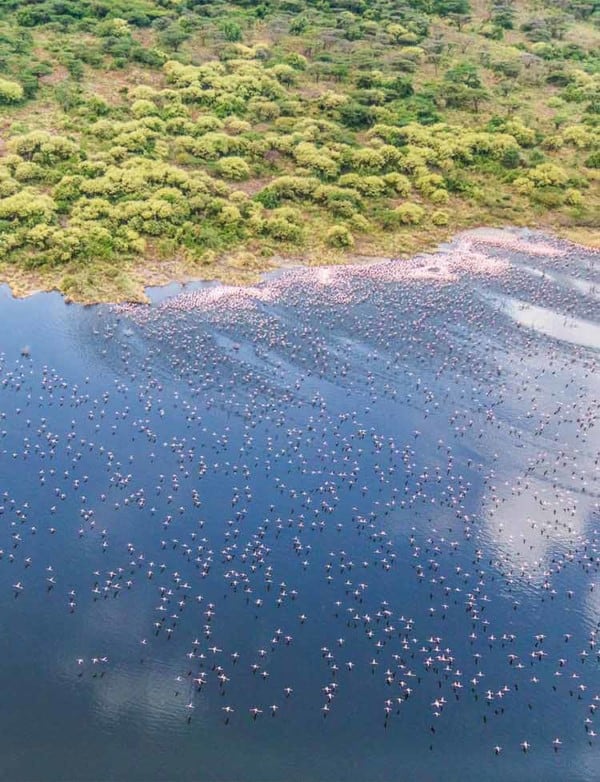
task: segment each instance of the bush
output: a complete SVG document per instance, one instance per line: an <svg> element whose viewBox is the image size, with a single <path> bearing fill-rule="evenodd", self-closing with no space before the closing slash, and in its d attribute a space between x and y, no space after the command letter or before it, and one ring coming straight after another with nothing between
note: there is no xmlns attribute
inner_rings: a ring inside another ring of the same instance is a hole
<svg viewBox="0 0 600 782"><path fill-rule="evenodd" d="M249 132L252 127L250 123L235 116L228 116L224 121L223 126L228 132L234 135Z"/></svg>
<svg viewBox="0 0 600 782"><path fill-rule="evenodd" d="M365 233L367 233L373 228L367 218L360 214L354 214L351 218L350 222L353 228L358 231Z"/></svg>
<svg viewBox="0 0 600 782"><path fill-rule="evenodd" d="M8 146L10 150L25 159L45 165L54 165L57 161L66 160L77 155L79 151L78 145L70 139L60 136L54 136L44 131L35 131L10 139Z"/></svg>
<svg viewBox="0 0 600 782"><path fill-rule="evenodd" d="M553 209L562 206L565 200L565 194L560 189L553 187L547 187L542 189L533 190L530 196L533 202L547 209Z"/></svg>
<svg viewBox="0 0 600 782"><path fill-rule="evenodd" d="M338 248L348 249L354 246L354 240L350 231L344 225L335 225L328 230L326 234L326 243L330 246Z"/></svg>
<svg viewBox="0 0 600 782"><path fill-rule="evenodd" d="M597 131L595 134L591 129L581 126L571 126L563 129L561 134L564 142L573 146L579 149L589 149L600 144L600 136Z"/></svg>
<svg viewBox="0 0 600 782"><path fill-rule="evenodd" d="M44 173L44 169L38 164L28 161L24 161L17 165L14 170L14 178L20 182L25 182L43 179Z"/></svg>
<svg viewBox="0 0 600 782"><path fill-rule="evenodd" d="M221 31L225 39L229 42L238 42L242 40L242 30L240 26L237 22L230 20L225 20L221 25Z"/></svg>
<svg viewBox="0 0 600 782"><path fill-rule="evenodd" d="M218 218L219 222L226 225L234 225L241 222L241 214L239 210L236 206L230 204L222 207L219 213Z"/></svg>
<svg viewBox="0 0 600 782"><path fill-rule="evenodd" d="M281 63L274 66L270 71L277 79L281 84L292 85L296 83L297 77L297 73L291 65Z"/></svg>
<svg viewBox="0 0 600 782"><path fill-rule="evenodd" d="M315 171L322 176L329 177L335 177L338 172L338 163L333 159L330 151L324 148L318 148L314 145L308 142L301 142L294 150L294 157L297 163Z"/></svg>
<svg viewBox="0 0 600 782"><path fill-rule="evenodd" d="M443 210L438 210L432 213L431 219L434 225L441 226L448 225L449 221L449 215L447 211Z"/></svg>
<svg viewBox="0 0 600 782"><path fill-rule="evenodd" d="M530 170L526 176L536 187L546 187L550 186L559 187L566 185L568 178L568 174L560 167L552 163L543 163Z"/></svg>
<svg viewBox="0 0 600 782"><path fill-rule="evenodd" d="M378 150L370 148L364 148L354 151L351 158L352 167L361 172L379 172L385 167L386 163L384 157Z"/></svg>
<svg viewBox="0 0 600 782"><path fill-rule="evenodd" d="M24 189L18 193L0 200L0 220L14 221L29 224L34 224L41 221L49 221L52 217L56 209L56 205L52 198L46 195L39 194L32 190Z"/></svg>
<svg viewBox="0 0 600 782"><path fill-rule="evenodd" d="M598 152L594 152L586 159L585 164L589 168L600 169L600 151L596 151Z"/></svg>
<svg viewBox="0 0 600 782"><path fill-rule="evenodd" d="M565 191L564 198L566 204L574 206L579 206L583 204L584 200L582 195L580 191L574 188L570 188Z"/></svg>
<svg viewBox="0 0 600 782"><path fill-rule="evenodd" d="M257 121L270 121L276 119L281 113L279 106L276 102L267 100L260 98L254 98L248 102L248 111Z"/></svg>
<svg viewBox="0 0 600 782"><path fill-rule="evenodd" d="M131 109L133 116L137 118L158 114L156 105L151 100L143 99L138 99L132 104Z"/></svg>
<svg viewBox="0 0 600 782"><path fill-rule="evenodd" d="M266 208L269 209L273 209L279 206L283 197L272 188L266 187L255 196L255 200Z"/></svg>
<svg viewBox="0 0 600 782"><path fill-rule="evenodd" d="M275 216L265 220L263 224L263 232L269 236L279 241L297 243L301 241L302 237L302 231L301 227L281 216Z"/></svg>
<svg viewBox="0 0 600 782"><path fill-rule="evenodd" d="M421 223L425 215L425 210L418 205L410 202L407 202L395 208L394 213L400 223L406 225L417 225Z"/></svg>
<svg viewBox="0 0 600 782"><path fill-rule="evenodd" d="M394 190L398 194L402 196L406 196L410 193L411 187L410 179L404 175L397 172L391 172L383 176L383 179L386 185Z"/></svg>
<svg viewBox="0 0 600 782"><path fill-rule="evenodd" d="M518 168L521 164L521 156L518 150L514 149L510 149L504 152L501 158L501 163L505 168L509 169L513 169Z"/></svg>
<svg viewBox="0 0 600 782"><path fill-rule="evenodd" d="M290 176L283 176L273 180L270 185L264 192L268 190L274 194L279 198L302 201L305 200L310 200L320 184L319 180L314 177Z"/></svg>
<svg viewBox="0 0 600 782"><path fill-rule="evenodd" d="M327 91L320 95L317 101L317 104L319 108L325 111L338 109L349 101L346 95L341 94L331 91Z"/></svg>
<svg viewBox="0 0 600 782"><path fill-rule="evenodd" d="M448 192L445 189L439 188L432 192L429 196L430 201L434 204L444 204L448 202L449 198Z"/></svg>
<svg viewBox="0 0 600 782"><path fill-rule="evenodd" d="M0 78L0 104L7 104L16 103L22 100L24 96L24 92L23 88L19 83L2 78Z"/></svg>
<svg viewBox="0 0 600 782"><path fill-rule="evenodd" d="M250 175L250 167L246 161L240 157L233 156L221 158L217 163L216 167L219 174L225 178L236 181L241 181L247 179Z"/></svg>
<svg viewBox="0 0 600 782"><path fill-rule="evenodd" d="M373 123L375 116L372 108L356 102L347 102L339 108L340 118L343 124L352 129L361 129L369 126Z"/></svg>

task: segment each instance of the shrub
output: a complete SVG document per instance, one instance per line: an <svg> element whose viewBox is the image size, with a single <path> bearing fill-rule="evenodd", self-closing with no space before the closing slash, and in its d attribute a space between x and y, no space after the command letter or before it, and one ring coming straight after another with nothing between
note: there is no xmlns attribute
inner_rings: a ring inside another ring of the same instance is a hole
<svg viewBox="0 0 600 782"><path fill-rule="evenodd" d="M563 129L561 134L564 142L572 145L579 149L589 149L600 142L600 137L597 132L596 134L590 129L583 126L571 126Z"/></svg>
<svg viewBox="0 0 600 782"><path fill-rule="evenodd" d="M352 129L359 129L370 126L373 122L375 116L372 108L361 104L357 102L351 102L347 101L340 108L340 118L343 124Z"/></svg>
<svg viewBox="0 0 600 782"><path fill-rule="evenodd" d="M262 229L264 233L273 238L280 241L295 243L299 242L302 238L302 231L301 227L281 216L275 216L264 220Z"/></svg>
<svg viewBox="0 0 600 782"><path fill-rule="evenodd" d="M329 246L347 249L354 246L354 240L352 235L348 228L342 225L335 225L328 230L326 234L326 242Z"/></svg>
<svg viewBox="0 0 600 782"><path fill-rule="evenodd" d="M219 213L218 218L219 222L226 225L233 225L241 222L241 214L239 210L235 205L230 204L222 207Z"/></svg>
<svg viewBox="0 0 600 782"><path fill-rule="evenodd" d="M225 20L221 25L221 31L225 39L229 42L238 42L242 40L242 30L239 24L232 20Z"/></svg>
<svg viewBox="0 0 600 782"><path fill-rule="evenodd" d="M536 142L536 134L534 130L525 126L519 119L514 119L506 122L504 126L504 131L514 137L521 147L532 147Z"/></svg>
<svg viewBox="0 0 600 782"><path fill-rule="evenodd" d="M217 163L216 167L219 174L225 178L236 181L241 181L247 179L250 174L250 167L246 161L243 158L235 156L221 158Z"/></svg>
<svg viewBox="0 0 600 782"><path fill-rule="evenodd" d="M410 202L406 202L395 208L394 213L400 223L406 225L417 225L421 223L425 215L425 210L420 206Z"/></svg>
<svg viewBox="0 0 600 782"><path fill-rule="evenodd" d="M43 221L49 221L52 217L56 209L56 204L53 199L46 195L40 194L26 188L13 195L0 199L0 220L14 221L29 224L33 224Z"/></svg>
<svg viewBox="0 0 600 782"><path fill-rule="evenodd" d="M14 179L10 177L0 177L0 199L9 196L13 195L19 191L20 187L19 183Z"/></svg>
<svg viewBox="0 0 600 782"><path fill-rule="evenodd" d="M32 181L42 179L44 174L44 169L36 163L25 161L17 165L14 170L14 177L17 181L22 182Z"/></svg>
<svg viewBox="0 0 600 782"><path fill-rule="evenodd" d="M302 142L293 150L294 157L297 163L315 171L321 175L327 177L335 177L338 172L338 164L332 157L330 151L325 148L318 148L314 145L308 142Z"/></svg>
<svg viewBox="0 0 600 782"><path fill-rule="evenodd" d="M568 182L568 175L562 168L555 164L551 163L542 163L526 173L526 178L533 183L535 187L546 187L550 186L557 187L562 187Z"/></svg>
<svg viewBox="0 0 600 782"><path fill-rule="evenodd" d="M443 210L438 210L432 213L431 219L434 225L441 226L448 225L449 221L449 215L447 211Z"/></svg>
<svg viewBox="0 0 600 782"><path fill-rule="evenodd" d="M296 52L291 52L285 56L285 63L293 68L298 71L305 71L308 65L308 61L306 57Z"/></svg>
<svg viewBox="0 0 600 782"><path fill-rule="evenodd" d="M384 194L386 190L386 183L383 177L372 175L370 176L366 176L360 177L356 185L356 189L363 195L373 197L378 197Z"/></svg>
<svg viewBox="0 0 600 782"><path fill-rule="evenodd" d="M444 186L444 180L442 176L438 174L433 174L425 173L417 178L415 183L417 188L425 195L430 196L434 192Z"/></svg>
<svg viewBox="0 0 600 782"><path fill-rule="evenodd" d="M342 187L351 188L366 196L375 197L381 196L386 191L386 183L383 178L375 175L369 176L361 176L357 174L345 174L340 177L338 181Z"/></svg>
<svg viewBox="0 0 600 782"><path fill-rule="evenodd" d="M532 201L547 209L553 209L562 206L565 200L565 194L559 188L551 187L544 187L546 188L535 189L531 192L530 197Z"/></svg>
<svg viewBox="0 0 600 782"><path fill-rule="evenodd" d="M273 180L267 189L281 198L301 201L311 199L320 184L319 180L314 177L290 176L283 176Z"/></svg>
<svg viewBox="0 0 600 782"><path fill-rule="evenodd" d="M248 111L256 120L263 121L270 121L280 116L280 108L276 102L267 100L260 98L253 98L248 103Z"/></svg>
<svg viewBox="0 0 600 782"><path fill-rule="evenodd" d="M600 169L600 151L596 151L598 152L594 152L586 159L585 164L589 168Z"/></svg>
<svg viewBox="0 0 600 782"><path fill-rule="evenodd" d="M397 172L391 172L384 175L383 179L386 185L394 190L398 194L402 196L406 196L410 193L411 185L410 180L404 175Z"/></svg>
<svg viewBox="0 0 600 782"><path fill-rule="evenodd" d="M386 164L385 158L378 150L369 148L363 148L352 153L351 160L352 167L361 172L375 171L377 172L384 168Z"/></svg>
<svg viewBox="0 0 600 782"><path fill-rule="evenodd" d="M336 185L321 185L313 192L314 200L321 203L325 203L329 208L336 204L343 203L358 208L361 206L361 199L357 190L347 187L340 187Z"/></svg>
<svg viewBox="0 0 600 782"><path fill-rule="evenodd" d="M584 200L582 195L580 191L574 188L570 188L565 191L564 197L565 203L575 206L579 206L583 204Z"/></svg>
<svg viewBox="0 0 600 782"><path fill-rule="evenodd" d="M145 99L138 99L131 105L131 110L134 117L138 118L157 114L157 107L152 101Z"/></svg>
<svg viewBox="0 0 600 782"><path fill-rule="evenodd" d="M319 108L326 111L336 109L344 105L348 100L348 96L331 91L327 91L320 95L317 101L317 104Z"/></svg>
<svg viewBox="0 0 600 782"><path fill-rule="evenodd" d="M245 120L239 118L235 116L228 116L223 123L223 127L230 133L236 135L248 132L251 130L251 124Z"/></svg>
<svg viewBox="0 0 600 782"><path fill-rule="evenodd" d="M366 217L362 215L357 213L352 216L350 222L353 228L354 228L358 231L366 233L370 231L372 227L369 221Z"/></svg>
<svg viewBox="0 0 600 782"><path fill-rule="evenodd" d="M78 145L70 139L60 136L54 136L44 131L34 131L12 139L8 143L9 149L25 159L45 165L52 165L61 160L66 160L76 155L79 150Z"/></svg>
<svg viewBox="0 0 600 782"><path fill-rule="evenodd" d="M521 156L518 150L514 149L510 149L504 152L500 159L501 163L505 168L509 169L513 169L519 167L521 163Z"/></svg>
<svg viewBox="0 0 600 782"><path fill-rule="evenodd" d="M429 196L430 201L434 204L444 204L448 202L449 198L448 192L445 189L439 188L432 192Z"/></svg>
<svg viewBox="0 0 600 782"><path fill-rule="evenodd" d="M22 100L24 96L24 92L23 88L19 83L2 78L0 78L0 104L4 103L7 104L16 103Z"/></svg>
<svg viewBox="0 0 600 782"><path fill-rule="evenodd" d="M281 84L290 85L295 84L297 77L297 73L291 65L281 63L274 66L270 71L277 79Z"/></svg>

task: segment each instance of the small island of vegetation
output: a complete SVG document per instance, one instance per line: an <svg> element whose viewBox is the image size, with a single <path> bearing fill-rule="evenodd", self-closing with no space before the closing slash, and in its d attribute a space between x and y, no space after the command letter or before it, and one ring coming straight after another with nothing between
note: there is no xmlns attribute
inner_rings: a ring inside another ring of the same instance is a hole
<svg viewBox="0 0 600 782"><path fill-rule="evenodd" d="M266 0L5 0L0 6L0 274L19 293L53 286L77 301L143 300L143 284L190 276L249 282L278 258L301 258L308 263L340 262L361 255L401 255L427 247L468 226L512 224L551 228L575 240L590 241L600 210L598 187L600 163L600 17L596 0Z"/></svg>

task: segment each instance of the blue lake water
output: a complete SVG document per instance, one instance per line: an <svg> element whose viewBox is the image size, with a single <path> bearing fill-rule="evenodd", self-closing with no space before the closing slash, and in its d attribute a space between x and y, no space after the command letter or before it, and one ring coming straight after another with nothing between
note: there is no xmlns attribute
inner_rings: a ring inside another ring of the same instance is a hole
<svg viewBox="0 0 600 782"><path fill-rule="evenodd" d="M474 231L422 259L363 267L283 271L244 291L200 284L150 291L149 307L79 307L52 293L17 300L0 287L0 692L0 780L25 780L381 781L394 780L598 780L600 764L600 612L599 255L530 231Z"/></svg>

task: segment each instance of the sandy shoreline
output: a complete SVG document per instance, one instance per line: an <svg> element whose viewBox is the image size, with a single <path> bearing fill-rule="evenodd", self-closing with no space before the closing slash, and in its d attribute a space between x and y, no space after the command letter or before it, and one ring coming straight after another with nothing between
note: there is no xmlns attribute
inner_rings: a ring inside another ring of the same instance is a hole
<svg viewBox="0 0 600 782"><path fill-rule="evenodd" d="M41 293L57 292L64 296L66 302L90 305L105 303L126 306L152 303L147 290L175 284L182 286L215 282L228 291L235 291L243 297L246 290L250 296L273 272L287 274L311 270L317 277L332 276L323 270L338 270L332 275L338 280L346 274L344 270L378 267L380 272L397 280L401 279L451 281L458 273L499 274L499 268L480 252L479 257L465 255L465 242L471 247L488 247L513 252L525 251L535 255L556 255L556 242L590 253L600 252L600 232L584 231L586 243L575 241L564 234L580 236L581 231L558 231L546 228L527 228L519 226L491 227L483 226L458 231L445 241L439 242L408 257L351 253L329 257L325 255L320 263L312 256L288 256L278 255L265 260L259 268L239 268L218 264L206 267L200 275L198 268L177 259L170 261L152 261L145 268L138 264L122 272L130 284L132 295L123 294L108 282L106 290L91 298L73 295L61 289L60 283L64 276L64 270L42 274L38 272L0 266L0 285L7 285L13 298L24 298ZM435 272L427 266L432 262L436 265ZM535 241L526 241L527 235ZM441 269L439 257L443 257ZM186 294L184 289L178 295Z"/></svg>

